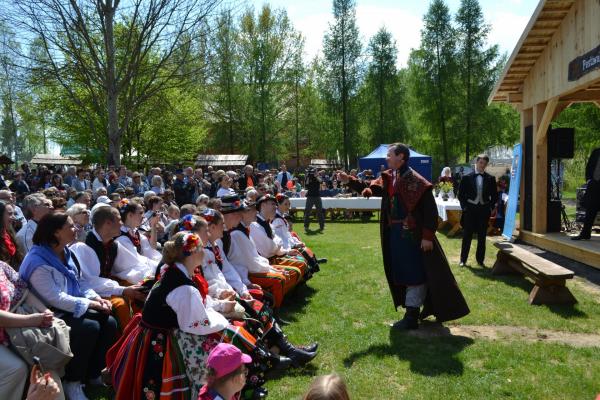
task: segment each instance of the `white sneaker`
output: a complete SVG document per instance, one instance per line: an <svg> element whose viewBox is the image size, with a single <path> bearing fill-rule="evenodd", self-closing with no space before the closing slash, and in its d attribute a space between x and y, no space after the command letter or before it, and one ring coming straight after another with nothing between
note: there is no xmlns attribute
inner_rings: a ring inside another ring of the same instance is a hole
<svg viewBox="0 0 600 400"><path fill-rule="evenodd" d="M63 384L63 388L65 393L66 399L71 400L90 400L86 396L82 389L83 385L79 381L75 382L68 382L64 381Z"/></svg>

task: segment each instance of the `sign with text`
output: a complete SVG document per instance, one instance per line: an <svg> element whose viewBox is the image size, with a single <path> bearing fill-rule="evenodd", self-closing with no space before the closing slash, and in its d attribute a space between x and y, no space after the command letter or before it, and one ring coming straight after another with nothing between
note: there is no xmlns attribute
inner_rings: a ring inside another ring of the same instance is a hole
<svg viewBox="0 0 600 400"><path fill-rule="evenodd" d="M515 223L520 190L521 171L522 159L522 144L515 144L513 151L513 156L511 170L509 192L506 213L502 236L508 240L512 240L512 235L515 228Z"/></svg>
<svg viewBox="0 0 600 400"><path fill-rule="evenodd" d="M596 69L600 68L600 44L599 46L587 53L575 59L569 63L568 78L569 81L575 81L590 72Z"/></svg>

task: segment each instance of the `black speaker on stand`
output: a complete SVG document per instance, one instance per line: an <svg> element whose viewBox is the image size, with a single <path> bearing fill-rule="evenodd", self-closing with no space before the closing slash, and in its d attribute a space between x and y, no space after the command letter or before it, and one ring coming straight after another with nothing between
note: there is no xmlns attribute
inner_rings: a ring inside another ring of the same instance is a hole
<svg viewBox="0 0 600 400"><path fill-rule="evenodd" d="M574 142L575 132L573 128L555 128L548 131L548 193L547 216L547 232L561 232L562 194L562 159L570 159L574 157Z"/></svg>

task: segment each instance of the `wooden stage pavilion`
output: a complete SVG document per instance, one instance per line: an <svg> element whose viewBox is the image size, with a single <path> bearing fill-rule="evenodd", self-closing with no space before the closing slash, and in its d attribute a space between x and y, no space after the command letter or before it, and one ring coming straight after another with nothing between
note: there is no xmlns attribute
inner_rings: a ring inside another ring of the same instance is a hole
<svg viewBox="0 0 600 400"><path fill-rule="evenodd" d="M525 188L527 179L522 179L521 191L520 238L526 242L600 269L600 235L595 235L588 242L574 242L564 233L548 233L548 129L552 121L567 107L577 102L593 102L600 108L600 0L541 0L513 52L501 76L489 98L489 102L505 102L511 104L520 112L521 124L521 140L524 158L529 153L532 177L529 183L531 187ZM532 207L524 212L525 190L530 191ZM598 132L598 144L600 147L600 132Z"/></svg>

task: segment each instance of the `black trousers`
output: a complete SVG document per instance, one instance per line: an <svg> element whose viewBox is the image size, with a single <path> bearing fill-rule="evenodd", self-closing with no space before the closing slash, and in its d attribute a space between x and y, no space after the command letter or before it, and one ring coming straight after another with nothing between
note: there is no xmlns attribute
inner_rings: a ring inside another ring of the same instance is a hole
<svg viewBox="0 0 600 400"><path fill-rule="evenodd" d="M105 366L105 359L108 349L116 342L117 326L116 320L111 316L90 310L80 318L76 318L71 313L66 313L60 316L70 328L70 345L73 357L66 366L64 379L67 381L84 381L98 377Z"/></svg>
<svg viewBox="0 0 600 400"><path fill-rule="evenodd" d="M591 236L591 230L597 214L600 210L600 182L591 180L587 187L585 205L586 209L586 213L583 227L581 233L582 236Z"/></svg>
<svg viewBox="0 0 600 400"><path fill-rule="evenodd" d="M485 256L486 236L491 210L489 205L477 205L469 204L463 212L461 220L461 224L463 228L463 235L460 261L465 262L467 261L471 245L473 233L477 233L477 243L476 258L477 262L483 264Z"/></svg>
<svg viewBox="0 0 600 400"><path fill-rule="evenodd" d="M313 206L316 206L317 215L320 228L323 229L325 224L324 213L323 214L322 202L321 197L317 196L310 196L306 198L306 202L304 212L304 225L305 229L308 229L310 224L310 216Z"/></svg>

